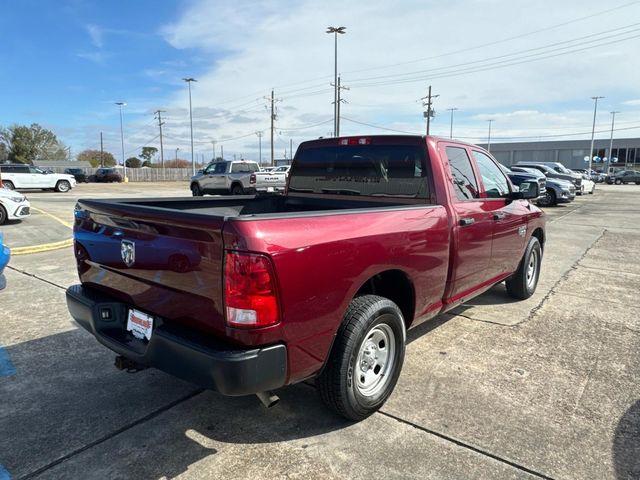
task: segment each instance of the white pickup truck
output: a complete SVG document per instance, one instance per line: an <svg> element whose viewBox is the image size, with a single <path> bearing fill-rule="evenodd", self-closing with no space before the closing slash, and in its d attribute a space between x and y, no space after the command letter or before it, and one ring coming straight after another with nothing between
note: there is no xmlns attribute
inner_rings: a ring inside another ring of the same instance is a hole
<svg viewBox="0 0 640 480"><path fill-rule="evenodd" d="M253 161L239 160L241 161L222 161L212 162L204 169L191 178L190 187L193 196L200 196L206 194L227 194L238 195L284 191L286 184L286 174L281 172L271 172L261 171L259 164Z"/></svg>
<svg viewBox="0 0 640 480"><path fill-rule="evenodd" d="M22 164L0 164L0 171L2 178L2 184L7 188L12 190L17 189L48 189L55 190L59 192L67 192L76 186L76 181L73 175L50 173L32 165Z"/></svg>

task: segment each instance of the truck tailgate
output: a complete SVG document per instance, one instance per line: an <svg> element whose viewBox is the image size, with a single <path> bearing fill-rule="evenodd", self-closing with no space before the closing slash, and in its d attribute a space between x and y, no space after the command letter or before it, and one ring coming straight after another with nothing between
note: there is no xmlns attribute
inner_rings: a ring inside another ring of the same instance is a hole
<svg viewBox="0 0 640 480"><path fill-rule="evenodd" d="M76 208L74 231L75 250L80 278L84 286L105 292L143 312L159 317L164 323L184 326L221 335L224 331L222 299L222 261L223 257L222 228L225 217L182 212L178 215L168 215L162 209L131 204L88 200L80 200Z"/></svg>

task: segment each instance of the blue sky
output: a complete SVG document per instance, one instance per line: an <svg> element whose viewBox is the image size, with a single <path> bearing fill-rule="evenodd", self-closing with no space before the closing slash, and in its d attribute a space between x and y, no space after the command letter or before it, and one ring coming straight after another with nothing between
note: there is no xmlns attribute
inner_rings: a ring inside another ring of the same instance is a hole
<svg viewBox="0 0 640 480"><path fill-rule="evenodd" d="M285 2L278 0L225 2L217 0L153 1L25 0L4 3L0 23L4 44L0 54L0 125L39 123L53 130L74 152L99 146L99 132L104 131L106 149L120 157L117 101L124 101L126 156L137 155L142 145L158 146L158 129L152 111L165 110L165 152L171 159L178 147L181 158L189 158L188 99L182 76L198 78L193 87L195 153L208 160L215 140L218 155L222 144L226 155L258 158L258 132L263 132L263 159L267 156L269 119L265 98L274 87L278 110L275 145L276 156L281 157L292 143L330 134L332 126L333 37L325 33L326 25L347 25L347 34L339 37L339 69L349 90L344 92L342 133L348 135L402 132L421 133L424 129L421 100L429 83L437 95L432 133L449 136L449 108L456 107L454 136L477 142L486 141L487 120L493 119L492 134L498 141L563 134L569 139L588 138L591 125L594 95L603 95L597 119L599 137L607 137L611 110L619 110L617 136L640 137L640 85L637 81L639 36L640 1L605 4L592 0L517 2L510 0L405 0L348 4L336 0Z"/></svg>

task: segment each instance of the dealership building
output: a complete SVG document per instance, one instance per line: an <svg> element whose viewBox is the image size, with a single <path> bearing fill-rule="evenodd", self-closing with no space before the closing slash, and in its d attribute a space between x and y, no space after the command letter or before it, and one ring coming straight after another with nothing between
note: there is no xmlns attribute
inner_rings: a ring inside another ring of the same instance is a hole
<svg viewBox="0 0 640 480"><path fill-rule="evenodd" d="M572 140L568 141L546 141L507 143L491 143L490 148L491 153L501 164L510 165L520 162L560 162L570 169L577 168L587 168L587 162L583 159L588 156L590 145L590 140ZM607 166L630 169L640 169L640 138L624 138L618 139L614 138L612 152L609 152L610 139L595 139L592 155L601 158L612 157L614 161ZM594 162L593 169L603 168L603 163ZM486 144L480 146L487 148Z"/></svg>

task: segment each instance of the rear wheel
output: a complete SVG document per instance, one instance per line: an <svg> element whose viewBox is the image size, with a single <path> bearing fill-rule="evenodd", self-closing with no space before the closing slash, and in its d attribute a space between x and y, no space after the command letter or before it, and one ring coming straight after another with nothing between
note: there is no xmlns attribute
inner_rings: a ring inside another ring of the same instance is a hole
<svg viewBox="0 0 640 480"><path fill-rule="evenodd" d="M2 225L7 222L8 217L7 213L5 209L1 204L0 206L0 225Z"/></svg>
<svg viewBox="0 0 640 480"><path fill-rule="evenodd" d="M56 191L63 193L68 192L71 188L71 186L69 182L65 180L60 180L56 185Z"/></svg>
<svg viewBox="0 0 640 480"><path fill-rule="evenodd" d="M347 419L358 421L367 417L379 409L390 396L398 380L404 359L406 335L404 319L401 312L395 303L385 298L373 295L366 295L355 298L348 308L325 367L317 382L320 395L325 404Z"/></svg>
<svg viewBox="0 0 640 480"><path fill-rule="evenodd" d="M517 271L506 282L507 291L511 297L523 300L528 298L535 292L538 282L542 257L542 250L538 239L532 236L528 244Z"/></svg>
<svg viewBox="0 0 640 480"><path fill-rule="evenodd" d="M616 185L621 185L623 183L621 179L616 179L615 182Z"/></svg>
<svg viewBox="0 0 640 480"><path fill-rule="evenodd" d="M244 190L242 186L239 184L234 184L231 189L231 194L234 195L242 195L244 194Z"/></svg>
<svg viewBox="0 0 640 480"><path fill-rule="evenodd" d="M3 181L2 180L2 184L8 189L13 190L15 189L14 184L10 181L5 181L7 180Z"/></svg>

